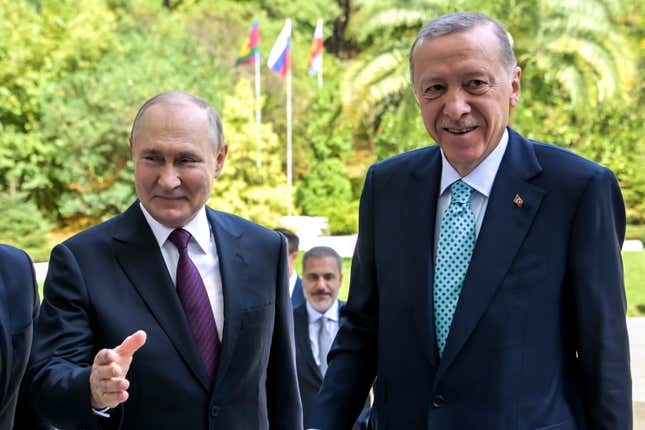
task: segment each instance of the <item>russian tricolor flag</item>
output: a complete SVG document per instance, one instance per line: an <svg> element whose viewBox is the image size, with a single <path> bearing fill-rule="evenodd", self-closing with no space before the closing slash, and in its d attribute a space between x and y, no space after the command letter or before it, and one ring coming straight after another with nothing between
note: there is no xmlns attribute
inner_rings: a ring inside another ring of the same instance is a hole
<svg viewBox="0 0 645 430"><path fill-rule="evenodd" d="M287 75L287 73L291 68L291 42L292 26L291 19L287 18L283 27L279 35L270 52L267 63L268 67L283 78Z"/></svg>
<svg viewBox="0 0 645 430"><path fill-rule="evenodd" d="M314 33L310 55L309 66L309 75L313 76L318 73L322 70L323 39L323 24L322 19L318 19L317 22Z"/></svg>

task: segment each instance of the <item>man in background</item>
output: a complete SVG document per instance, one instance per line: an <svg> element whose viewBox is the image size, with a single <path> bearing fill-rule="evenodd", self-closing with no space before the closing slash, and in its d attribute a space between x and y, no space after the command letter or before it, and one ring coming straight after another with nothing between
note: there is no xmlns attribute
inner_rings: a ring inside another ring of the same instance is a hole
<svg viewBox="0 0 645 430"><path fill-rule="evenodd" d="M295 268L295 262L297 258L299 249L299 237L293 232L285 228L276 228L275 231L279 232L286 238L288 250L289 282L289 290L293 308L294 308L306 302L303 294L302 282Z"/></svg>
<svg viewBox="0 0 645 430"><path fill-rule="evenodd" d="M302 417L295 365L291 308L288 295L286 250L281 235L230 214L215 211L205 205L211 193L213 181L220 175L228 152L218 114L203 98L181 92L168 92L154 97L143 104L133 123L130 140L137 200L124 213L78 234L52 249L30 375L30 390L39 413L60 429L222 429L233 430L302 429Z"/></svg>
<svg viewBox="0 0 645 430"><path fill-rule="evenodd" d="M305 253L302 261L303 289L306 303L294 308L294 322L298 378L303 408L304 426L308 429L312 424L312 417L315 406L315 401L327 369L327 355L339 328L339 310L345 304L337 299L342 282L342 259L333 248L318 246L311 249ZM353 425L352 430L362 430L367 429L369 414L369 404L367 400L359 417Z"/></svg>

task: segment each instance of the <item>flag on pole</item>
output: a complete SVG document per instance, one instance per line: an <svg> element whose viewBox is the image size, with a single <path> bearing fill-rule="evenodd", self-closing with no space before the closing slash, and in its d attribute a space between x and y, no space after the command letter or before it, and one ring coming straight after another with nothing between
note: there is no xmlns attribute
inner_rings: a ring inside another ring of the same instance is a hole
<svg viewBox="0 0 645 430"><path fill-rule="evenodd" d="M251 31L241 48L238 58L235 63L235 67L241 64L254 64L255 60L256 54L259 54L259 41L260 43L259 24L257 20L253 24Z"/></svg>
<svg viewBox="0 0 645 430"><path fill-rule="evenodd" d="M270 52L267 63L268 67L283 78L285 78L288 72L291 68L291 40L292 26L291 19L287 18L283 27L279 35Z"/></svg>
<svg viewBox="0 0 645 430"><path fill-rule="evenodd" d="M312 76L322 72L322 65L323 43L323 20L318 18L314 33L312 43L309 62L309 75Z"/></svg>

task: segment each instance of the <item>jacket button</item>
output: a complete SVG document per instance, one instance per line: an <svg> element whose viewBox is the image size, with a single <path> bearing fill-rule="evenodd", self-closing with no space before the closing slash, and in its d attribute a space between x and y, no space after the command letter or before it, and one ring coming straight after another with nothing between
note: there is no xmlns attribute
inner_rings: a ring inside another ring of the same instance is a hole
<svg viewBox="0 0 645 430"><path fill-rule="evenodd" d="M445 403L445 398L444 396L440 394L436 394L433 398L432 401L432 405L434 408L438 408L442 407Z"/></svg>
<svg viewBox="0 0 645 430"><path fill-rule="evenodd" d="M211 409L210 413L212 417L216 417L218 416L220 411L220 407L217 405L213 405L211 408Z"/></svg>

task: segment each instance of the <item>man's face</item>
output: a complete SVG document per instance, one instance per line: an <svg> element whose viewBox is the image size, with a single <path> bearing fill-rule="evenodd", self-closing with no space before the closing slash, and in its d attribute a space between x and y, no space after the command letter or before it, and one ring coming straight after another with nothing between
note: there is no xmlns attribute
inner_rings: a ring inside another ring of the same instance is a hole
<svg viewBox="0 0 645 430"><path fill-rule="evenodd" d="M135 184L136 192L145 209L159 222L168 227L179 228L189 222L206 202L211 192L213 180L220 175L227 152L226 146L216 155L213 144L208 140L208 119L206 110L190 104L177 104L161 103L153 105L146 110L140 120L131 148L135 171Z"/></svg>
<svg viewBox="0 0 645 430"><path fill-rule="evenodd" d="M328 257L309 257L306 261L303 271L302 283L304 295L307 301L314 309L320 313L326 312L336 300L342 280L342 276L339 270L336 258L330 256Z"/></svg>
<svg viewBox="0 0 645 430"><path fill-rule="evenodd" d="M417 45L413 53L413 87L422 118L428 132L441 147L452 166L463 176L476 167L497 145L509 120L509 110L518 104L521 69L517 66L511 71L501 63L501 45L489 25L480 25L469 30L424 40Z"/></svg>

